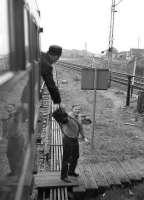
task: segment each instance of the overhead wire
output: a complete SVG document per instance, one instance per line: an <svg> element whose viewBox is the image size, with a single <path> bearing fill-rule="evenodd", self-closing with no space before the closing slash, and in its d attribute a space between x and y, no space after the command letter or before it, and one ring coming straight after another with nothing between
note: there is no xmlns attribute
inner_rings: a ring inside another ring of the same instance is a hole
<svg viewBox="0 0 144 200"><path fill-rule="evenodd" d="M117 4L114 5L116 6L124 0L120 0Z"/></svg>
<svg viewBox="0 0 144 200"><path fill-rule="evenodd" d="M38 5L37 0L35 0L35 3L36 5L38 11L39 9Z"/></svg>

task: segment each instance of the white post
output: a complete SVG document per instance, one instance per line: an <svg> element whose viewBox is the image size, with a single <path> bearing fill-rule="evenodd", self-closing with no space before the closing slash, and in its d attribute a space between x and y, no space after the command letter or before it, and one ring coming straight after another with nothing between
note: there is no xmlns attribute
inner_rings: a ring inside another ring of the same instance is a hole
<svg viewBox="0 0 144 200"><path fill-rule="evenodd" d="M94 130L96 122L95 119L96 105L96 92L97 78L97 71L95 67L94 70L94 98L93 109L93 113L92 128L91 143L91 148L95 147L94 146Z"/></svg>
<svg viewBox="0 0 144 200"><path fill-rule="evenodd" d="M136 68L136 57L134 58L134 62L133 75L131 85L131 95L132 97L134 83L135 76Z"/></svg>

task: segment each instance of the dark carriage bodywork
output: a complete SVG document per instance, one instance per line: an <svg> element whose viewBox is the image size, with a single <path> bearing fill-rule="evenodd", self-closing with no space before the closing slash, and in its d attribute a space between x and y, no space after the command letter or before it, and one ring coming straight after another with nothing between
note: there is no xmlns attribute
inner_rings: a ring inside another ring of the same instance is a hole
<svg viewBox="0 0 144 200"><path fill-rule="evenodd" d="M39 37L39 14L37 6L34 1L12 0L1 0L0 12L2 17L0 19L2 26L0 32L1 37L0 42L0 199L3 200L26 200L30 199L32 189L34 165L34 154L33 152L34 136L37 130L37 121L39 113L39 91L40 83L39 78L40 60Z"/></svg>

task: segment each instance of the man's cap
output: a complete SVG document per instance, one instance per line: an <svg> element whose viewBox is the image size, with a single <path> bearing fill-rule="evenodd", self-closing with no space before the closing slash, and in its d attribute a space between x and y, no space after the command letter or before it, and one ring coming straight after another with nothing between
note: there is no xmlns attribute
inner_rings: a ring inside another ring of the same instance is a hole
<svg viewBox="0 0 144 200"><path fill-rule="evenodd" d="M51 45L49 48L48 52L50 55L57 56L61 56L62 52L62 47L61 47L57 45Z"/></svg>

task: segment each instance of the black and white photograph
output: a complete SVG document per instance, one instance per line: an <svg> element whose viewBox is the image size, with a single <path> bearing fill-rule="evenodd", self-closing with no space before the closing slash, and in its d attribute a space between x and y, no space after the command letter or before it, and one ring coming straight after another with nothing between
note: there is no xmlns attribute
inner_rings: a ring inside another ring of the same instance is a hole
<svg viewBox="0 0 144 200"><path fill-rule="evenodd" d="M144 200L144 28L143 24L144 14L144 0L0 0L0 200Z"/></svg>

